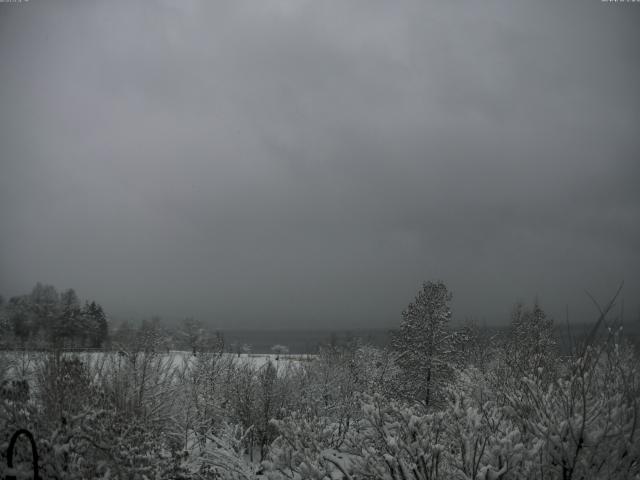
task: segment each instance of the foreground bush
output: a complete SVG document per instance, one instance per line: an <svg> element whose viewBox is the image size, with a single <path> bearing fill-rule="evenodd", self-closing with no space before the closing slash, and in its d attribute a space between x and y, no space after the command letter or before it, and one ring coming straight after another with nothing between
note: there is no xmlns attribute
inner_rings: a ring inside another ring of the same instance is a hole
<svg viewBox="0 0 640 480"><path fill-rule="evenodd" d="M331 415L312 419L296 413L276 423L281 436L273 443L269 460L265 463L270 479L325 479L336 478L402 480L452 479L471 480L512 479L640 479L640 377L637 354L613 335L605 341L588 347L579 357L566 359L557 371L562 371L551 382L545 372L538 370L522 377L496 378L495 373L483 373L471 367L458 372L457 378L447 390L448 402L444 409L426 409L423 404L395 401L379 394L360 396L360 408L348 431L339 434L339 423Z"/></svg>

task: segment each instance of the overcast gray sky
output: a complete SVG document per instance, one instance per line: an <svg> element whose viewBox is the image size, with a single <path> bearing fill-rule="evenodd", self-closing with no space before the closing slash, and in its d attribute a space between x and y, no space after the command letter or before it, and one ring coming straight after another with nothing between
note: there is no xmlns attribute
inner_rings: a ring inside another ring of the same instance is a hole
<svg viewBox="0 0 640 480"><path fill-rule="evenodd" d="M640 3L604 3L599 0L466 2L313 0L234 1L31 1L0 4L0 291L5 297L29 291L37 281L75 288L81 297L98 300L112 316L140 318L158 314L169 321L190 315L221 327L325 327L394 326L424 280L443 279L453 292L455 318L474 317L492 323L505 322L514 301L539 299L543 307L563 322L566 304L575 322L596 316L584 288L604 302L624 279L625 312L635 318L640 310Z"/></svg>

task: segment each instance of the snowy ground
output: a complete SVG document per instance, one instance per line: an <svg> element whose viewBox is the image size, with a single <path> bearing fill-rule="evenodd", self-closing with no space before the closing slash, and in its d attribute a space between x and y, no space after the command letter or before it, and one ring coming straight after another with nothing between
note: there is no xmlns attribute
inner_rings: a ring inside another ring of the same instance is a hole
<svg viewBox="0 0 640 480"><path fill-rule="evenodd" d="M0 353L0 379L7 378L25 378L31 374L38 363L44 359L47 353L32 351L9 351ZM261 368L270 362L279 370L299 365L303 362L313 361L316 355L284 354L243 354L223 353L224 359L231 359L240 364L250 364L257 368ZM86 365L97 366L102 362L126 358L126 354L115 352L83 352L65 352L64 355L69 357L74 356L78 358ZM171 361L173 367L179 368L184 367L186 362L193 362L198 359L191 352L183 351L170 351L159 356Z"/></svg>

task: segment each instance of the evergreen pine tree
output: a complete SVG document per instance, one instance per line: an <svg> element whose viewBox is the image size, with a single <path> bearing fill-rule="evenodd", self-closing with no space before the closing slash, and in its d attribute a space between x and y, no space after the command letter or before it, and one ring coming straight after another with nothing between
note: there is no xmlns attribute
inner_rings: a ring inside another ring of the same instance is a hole
<svg viewBox="0 0 640 480"><path fill-rule="evenodd" d="M441 399L442 386L451 374L450 360L454 352L454 336L449 327L451 312L449 305L452 295L443 282L425 282L413 302L402 313L402 320L399 332L394 337L392 342L394 349L398 352L397 361L404 373L401 383L401 388L404 394L420 401L428 406L439 403Z"/></svg>

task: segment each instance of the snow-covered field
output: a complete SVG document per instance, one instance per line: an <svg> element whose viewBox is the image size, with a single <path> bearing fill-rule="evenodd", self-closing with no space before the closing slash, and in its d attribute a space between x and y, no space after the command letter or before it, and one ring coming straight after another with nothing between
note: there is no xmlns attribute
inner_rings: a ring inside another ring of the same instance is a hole
<svg viewBox="0 0 640 480"><path fill-rule="evenodd" d="M6 351L0 353L0 378L26 378L31 374L38 363L45 359L48 353L36 351ZM232 361L237 364L247 364L259 369L270 363L279 370L297 366L304 362L314 361L315 355L285 354L244 354L222 353L222 359L226 361ZM118 352L93 352L82 351L78 352L63 352L64 357L76 357L86 366L99 368L100 366L114 362L121 362L130 356L126 353ZM196 362L203 354L194 355L187 351L170 351L166 353L158 354L158 357L171 363L167 366L179 369L184 368L187 364Z"/></svg>

